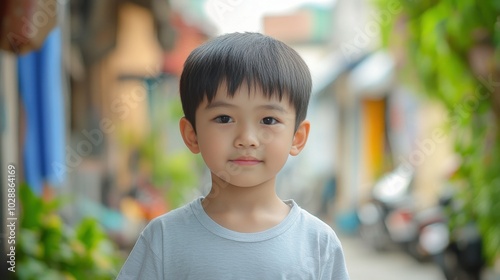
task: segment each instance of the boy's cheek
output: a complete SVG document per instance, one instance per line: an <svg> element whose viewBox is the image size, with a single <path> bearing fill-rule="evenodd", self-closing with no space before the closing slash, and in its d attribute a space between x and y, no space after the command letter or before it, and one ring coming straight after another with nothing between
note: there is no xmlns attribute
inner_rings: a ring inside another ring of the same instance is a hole
<svg viewBox="0 0 500 280"><path fill-rule="evenodd" d="M273 141L275 137L275 133L271 131L265 129L261 129L258 133L258 138L260 143L267 144Z"/></svg>
<svg viewBox="0 0 500 280"><path fill-rule="evenodd" d="M285 133L289 134L285 131L286 130L286 126L279 124L278 124L268 128L263 128L259 130L257 136L261 144L268 144L272 142L278 137L282 136L284 132ZM293 137L293 132L291 129L290 133Z"/></svg>

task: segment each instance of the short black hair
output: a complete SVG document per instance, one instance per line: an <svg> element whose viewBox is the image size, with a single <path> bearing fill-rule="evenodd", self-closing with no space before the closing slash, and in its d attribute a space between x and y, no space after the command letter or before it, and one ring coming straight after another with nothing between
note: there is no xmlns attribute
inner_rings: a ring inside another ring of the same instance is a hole
<svg viewBox="0 0 500 280"><path fill-rule="evenodd" d="M227 83L228 96L232 97L244 81L249 88L259 87L266 97L270 98L277 94L280 101L285 94L296 110L295 129L305 119L311 92L312 82L309 69L304 61L295 50L280 41L268 36L258 33L244 32L246 33L231 33L217 37L206 42L191 52L184 65L180 80L180 93L183 110L186 118L193 126L196 131L195 114L196 110L205 97L210 103L215 96L219 87L223 83Z"/></svg>

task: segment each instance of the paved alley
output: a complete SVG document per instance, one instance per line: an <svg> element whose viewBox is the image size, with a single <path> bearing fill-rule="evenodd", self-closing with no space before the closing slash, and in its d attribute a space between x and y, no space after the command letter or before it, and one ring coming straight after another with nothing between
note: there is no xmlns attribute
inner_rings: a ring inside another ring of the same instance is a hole
<svg viewBox="0 0 500 280"><path fill-rule="evenodd" d="M395 250L379 253L368 247L357 237L343 235L339 234L345 253L347 266L352 280L440 280L444 279L438 268L431 263L419 263L408 255L401 251Z"/></svg>

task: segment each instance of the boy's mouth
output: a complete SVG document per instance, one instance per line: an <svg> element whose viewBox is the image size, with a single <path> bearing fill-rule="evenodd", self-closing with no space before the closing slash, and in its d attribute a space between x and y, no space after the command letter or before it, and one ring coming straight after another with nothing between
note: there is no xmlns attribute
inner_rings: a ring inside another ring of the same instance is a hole
<svg viewBox="0 0 500 280"><path fill-rule="evenodd" d="M264 161L257 159L253 157L243 156L244 157L239 157L230 161L231 163L239 165L246 165L246 166L259 164L260 163Z"/></svg>

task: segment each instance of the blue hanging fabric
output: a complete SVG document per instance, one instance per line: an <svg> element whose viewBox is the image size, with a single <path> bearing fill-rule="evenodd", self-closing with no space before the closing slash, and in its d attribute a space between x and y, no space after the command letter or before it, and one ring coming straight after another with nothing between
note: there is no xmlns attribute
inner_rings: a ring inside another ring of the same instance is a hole
<svg viewBox="0 0 500 280"><path fill-rule="evenodd" d="M39 50L18 57L18 74L20 95L24 108L26 123L25 137L22 141L23 145L23 161L26 181L36 193L41 194L44 182L48 183L53 186L61 185L64 180L64 171L54 169L53 164L64 162L65 140L64 126L65 122L64 107L62 88L62 79L61 32L59 28L55 28L47 37L43 45Z"/></svg>

